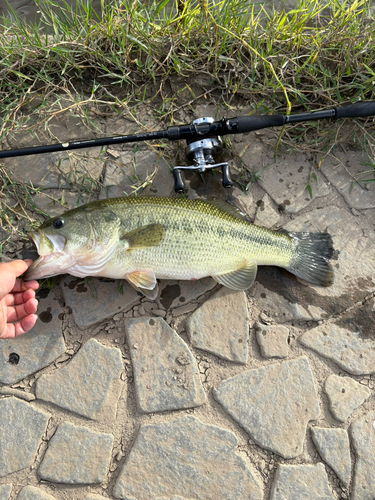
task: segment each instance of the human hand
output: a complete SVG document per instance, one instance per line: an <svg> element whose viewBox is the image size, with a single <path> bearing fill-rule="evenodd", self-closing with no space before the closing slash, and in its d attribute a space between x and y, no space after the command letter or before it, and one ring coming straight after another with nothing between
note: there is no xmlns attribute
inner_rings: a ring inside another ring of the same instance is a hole
<svg viewBox="0 0 375 500"><path fill-rule="evenodd" d="M26 282L17 278L25 272L32 263L31 259L24 260L17 260L4 263L0 263L0 339L13 338L29 331L35 324L38 317L35 313L37 309L38 302L35 296L35 291L39 286L38 282L34 280Z"/></svg>

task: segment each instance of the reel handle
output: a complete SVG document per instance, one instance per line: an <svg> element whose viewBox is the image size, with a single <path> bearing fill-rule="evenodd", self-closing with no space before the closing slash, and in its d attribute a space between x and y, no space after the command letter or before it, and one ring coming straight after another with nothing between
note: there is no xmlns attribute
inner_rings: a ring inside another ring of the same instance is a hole
<svg viewBox="0 0 375 500"><path fill-rule="evenodd" d="M185 192L185 185L181 174L181 170L180 169L175 167L173 170L173 174L175 187L174 188L175 192L181 194Z"/></svg>

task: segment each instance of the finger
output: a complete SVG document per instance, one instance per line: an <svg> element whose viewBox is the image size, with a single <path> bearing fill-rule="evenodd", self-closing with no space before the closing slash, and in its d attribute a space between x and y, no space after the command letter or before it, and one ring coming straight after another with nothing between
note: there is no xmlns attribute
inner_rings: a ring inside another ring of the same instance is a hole
<svg viewBox="0 0 375 500"><path fill-rule="evenodd" d="M20 276L22 274L27 270L29 266L25 261L21 260L14 260L9 262L0 264L0 276L4 271L11 274L12 274L16 277Z"/></svg>
<svg viewBox="0 0 375 500"><path fill-rule="evenodd" d="M23 303L32 298L35 298L35 291L30 289L20 293L10 293L6 295L4 299L6 306L12 306L19 305Z"/></svg>
<svg viewBox="0 0 375 500"><path fill-rule="evenodd" d="M37 290L39 286L38 282L34 280L26 282L21 279L17 279L13 288L10 293L15 293L24 291L28 289L30 289Z"/></svg>
<svg viewBox="0 0 375 500"><path fill-rule="evenodd" d="M20 321L16 323L11 324L7 324L4 332L0 338L4 339L9 338L13 338L28 332L33 328L38 318L37 314L32 314L27 316Z"/></svg>
<svg viewBox="0 0 375 500"><path fill-rule="evenodd" d="M8 307L7 312L7 323L14 323L21 320L27 316L35 313L37 309L38 303L37 299L34 298L29 300L23 304L12 307Z"/></svg>

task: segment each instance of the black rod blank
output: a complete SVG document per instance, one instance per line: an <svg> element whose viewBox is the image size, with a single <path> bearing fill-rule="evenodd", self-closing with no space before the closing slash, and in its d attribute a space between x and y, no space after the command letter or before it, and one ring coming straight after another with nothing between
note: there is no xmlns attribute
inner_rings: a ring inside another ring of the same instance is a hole
<svg viewBox="0 0 375 500"><path fill-rule="evenodd" d="M124 143L137 142L162 139L175 140L183 139L193 141L211 137L223 136L230 134L247 133L252 131L275 126L282 126L286 124L328 118L346 118L365 117L375 115L375 101L368 101L321 111L291 115L259 115L241 116L208 123L192 124L168 127L165 131L153 132L77 141L19 149L0 151L0 158L21 156L55 152Z"/></svg>

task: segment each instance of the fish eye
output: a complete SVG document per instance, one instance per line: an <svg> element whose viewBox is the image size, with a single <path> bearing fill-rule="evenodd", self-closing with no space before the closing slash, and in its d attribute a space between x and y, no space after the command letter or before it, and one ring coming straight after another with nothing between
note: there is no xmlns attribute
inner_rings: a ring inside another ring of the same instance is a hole
<svg viewBox="0 0 375 500"><path fill-rule="evenodd" d="M55 218L57 219L54 219L52 224L54 228L58 229L64 226L64 220L60 218Z"/></svg>

